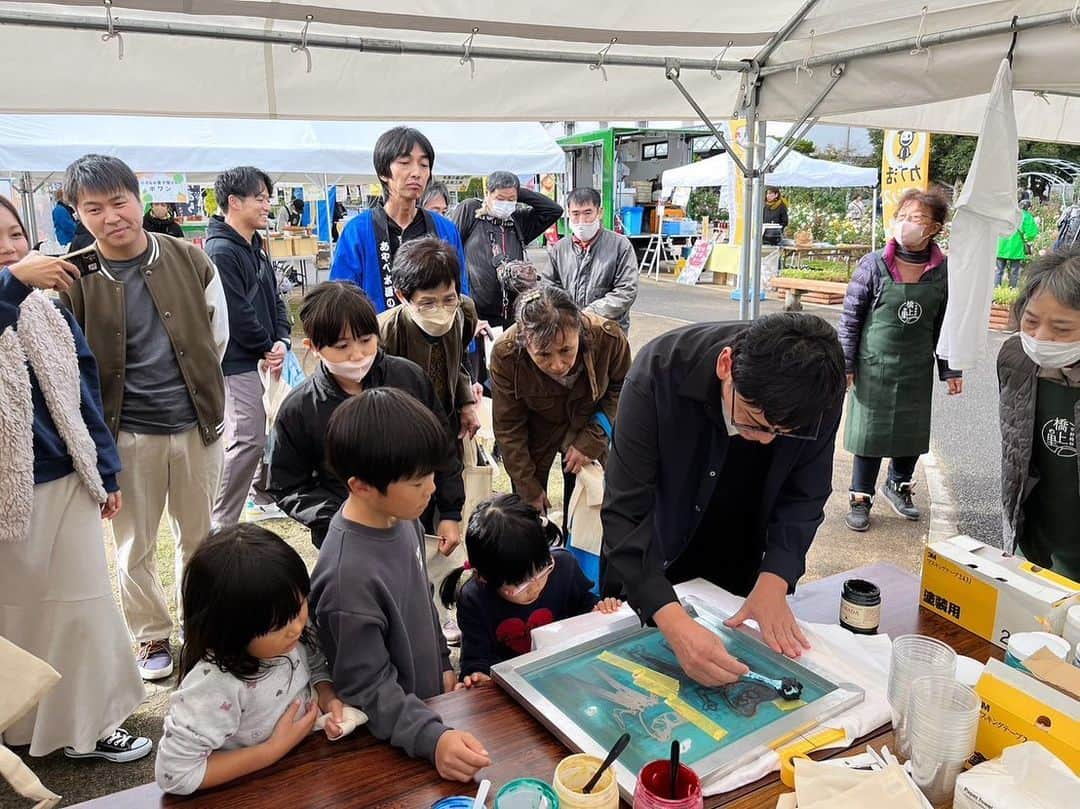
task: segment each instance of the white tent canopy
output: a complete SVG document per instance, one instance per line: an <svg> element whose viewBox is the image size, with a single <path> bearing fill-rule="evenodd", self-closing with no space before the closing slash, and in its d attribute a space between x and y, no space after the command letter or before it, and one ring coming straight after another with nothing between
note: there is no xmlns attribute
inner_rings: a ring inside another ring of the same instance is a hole
<svg viewBox="0 0 1080 809"><path fill-rule="evenodd" d="M214 175L228 167L245 164L260 166L277 180L308 180L325 175L331 183L374 181L372 151L378 135L396 124L389 122L337 122L151 118L119 116L31 116L13 115L0 117L0 170L41 175L63 171L70 162L89 151L120 156L137 171ZM562 173L565 169L565 154L540 123L412 123L430 139L436 151L435 175L483 175L500 168L519 174Z"/></svg>
<svg viewBox="0 0 1080 809"><path fill-rule="evenodd" d="M785 187L871 187L877 185L877 169L857 167L843 163L818 159L793 151L785 158L776 171L766 175L765 184ZM731 171L731 161L727 154L721 154L710 158L665 171L662 175L662 186L664 194L677 187L700 187L725 186L730 183Z"/></svg>
<svg viewBox="0 0 1080 809"><path fill-rule="evenodd" d="M759 97L761 115L768 120L797 120L827 86L833 64L844 63L844 74L817 110L822 120L974 133L997 65L1012 39L1001 27L1020 16L1014 76L1021 137L1072 142L1080 135L1080 73L1072 68L1080 36L1074 0L807 0L780 0L754 5L725 4L721 13L713 0L685 0L675 12L664 4L551 0L545 4L507 3L503 0L442 0L404 9L396 0L318 0L301 3L268 3L261 0L113 0L113 30L123 37L101 41L108 24L101 0L32 1L0 4L0 49L9 64L21 66L17 79L5 85L0 111L12 113L70 112L311 119L547 120L676 119L690 116L690 106L665 77L665 59L681 64L681 81L709 116L722 120L740 107L742 84L732 69L754 56L775 36L780 44L764 62ZM885 47L884 55L862 56L859 49ZM794 25L787 24L808 5L808 14ZM1049 93L1049 107L1033 92Z"/></svg>

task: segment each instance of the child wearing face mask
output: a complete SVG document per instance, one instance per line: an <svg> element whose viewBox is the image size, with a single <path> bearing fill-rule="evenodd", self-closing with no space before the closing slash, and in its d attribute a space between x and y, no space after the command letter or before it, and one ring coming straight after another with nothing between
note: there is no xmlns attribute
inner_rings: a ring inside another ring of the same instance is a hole
<svg viewBox="0 0 1080 809"><path fill-rule="evenodd" d="M466 541L469 562L446 577L440 587L440 598L447 607L457 604L459 622L462 632L461 687L469 688L489 679L491 665L531 651L531 631L540 626L592 611L614 613L622 604L615 598L598 599L573 555L563 549L550 547L562 538L557 527L516 494L502 494L480 504L470 518ZM461 584L466 571L473 573Z"/></svg>
<svg viewBox="0 0 1080 809"><path fill-rule="evenodd" d="M434 413L447 432L447 450L443 464L435 473L435 501L440 521L432 527L442 541L441 551L448 555L460 542L460 521L464 498L461 461L451 445L448 417L427 375L415 362L386 353L379 343L379 326L373 304L359 287L347 282L327 282L314 287L305 297L299 315L306 335L303 344L320 362L313 375L291 391L279 409L271 441L267 491L285 513L311 530L313 543L320 548L331 519L347 497L347 489L329 466L324 453L325 430L334 411L351 397L371 388L393 387L411 394Z"/></svg>
<svg viewBox="0 0 1080 809"><path fill-rule="evenodd" d="M962 392L962 374L934 355L948 300L947 260L934 240L945 225L949 204L939 193L910 190L899 201L892 235L883 250L863 256L848 286L838 331L844 354L850 392L843 447L855 456L845 524L856 533L868 530L882 458L890 458L887 478L880 494L899 517L916 522L922 516L913 499L915 467L919 456L929 450L933 370L935 359L940 380L946 383L951 396Z"/></svg>
<svg viewBox="0 0 1080 809"><path fill-rule="evenodd" d="M1080 580L1080 491L1077 460L1080 425L1080 248L1055 251L1035 260L1025 272L1023 285L1012 312L1021 332L1003 343L997 362L999 383L1002 451L1003 548L1074 580Z"/></svg>

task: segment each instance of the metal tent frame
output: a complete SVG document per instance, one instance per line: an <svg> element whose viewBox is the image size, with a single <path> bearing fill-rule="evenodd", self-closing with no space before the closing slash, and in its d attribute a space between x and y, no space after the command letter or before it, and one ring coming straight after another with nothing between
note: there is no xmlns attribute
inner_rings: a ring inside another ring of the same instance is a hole
<svg viewBox="0 0 1080 809"><path fill-rule="evenodd" d="M309 34L310 14L297 34L263 29L132 19L116 25L112 16L112 0L103 0L104 16L81 16L0 10L0 24L103 32L105 42L116 38L120 59L123 55L123 32L286 45L296 52L304 52L310 62L312 47L400 55L444 56L472 65L476 59L575 64L603 71L605 66L660 68L726 149L727 140L679 79L682 71L707 71L718 79L721 71L738 73L741 77L740 97L734 114L745 119L752 136L745 162L731 156L750 185L744 201L744 215L749 228L741 260L741 286L740 319L753 319L759 312L762 200L765 174L775 168L786 156L797 139L816 122L815 112L845 73L847 63L853 60L926 48L1011 33L1015 47L1018 32L1078 24L1077 9L1037 15L925 34L844 50L808 56L800 60L771 63L774 51L791 37L819 2L806 0L794 15L749 60L724 60L727 48L715 59L683 59L610 52L618 41L616 36L597 53L480 46L473 43L480 30L476 27L461 46L417 41ZM829 81L771 155L766 155L765 121L758 114L760 92L764 78L788 71L809 70L827 65L831 72Z"/></svg>

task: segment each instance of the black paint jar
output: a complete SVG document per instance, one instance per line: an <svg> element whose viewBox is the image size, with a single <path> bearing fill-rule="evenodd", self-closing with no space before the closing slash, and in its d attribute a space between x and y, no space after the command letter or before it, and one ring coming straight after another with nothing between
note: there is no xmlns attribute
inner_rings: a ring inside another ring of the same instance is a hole
<svg viewBox="0 0 1080 809"><path fill-rule="evenodd" d="M881 595L878 586L871 582L860 579L849 579L844 582L840 605L840 625L852 632L860 634L876 634L880 623Z"/></svg>

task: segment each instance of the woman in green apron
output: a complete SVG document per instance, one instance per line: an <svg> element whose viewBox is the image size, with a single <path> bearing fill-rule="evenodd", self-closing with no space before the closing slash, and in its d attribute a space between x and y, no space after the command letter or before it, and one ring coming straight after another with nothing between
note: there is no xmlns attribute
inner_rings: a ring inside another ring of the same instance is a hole
<svg viewBox="0 0 1080 809"><path fill-rule="evenodd" d="M1024 276L1024 283L1013 311L1021 332L1003 343L997 362L1000 393L1004 549L1080 582L1080 444L1076 438L1080 428L1080 249L1055 251L1034 261Z"/></svg>
<svg viewBox="0 0 1080 809"><path fill-rule="evenodd" d="M854 457L847 526L856 531L867 531L882 457L891 459L883 496L899 516L917 521L921 514L912 501L913 476L918 457L929 450L932 384L935 348L946 308L948 291L946 258L934 240L944 226L949 204L939 193L910 190L900 200L892 236L883 250L864 256L849 284L839 327L850 389L843 445ZM962 392L962 376L938 359L938 370L951 395Z"/></svg>

